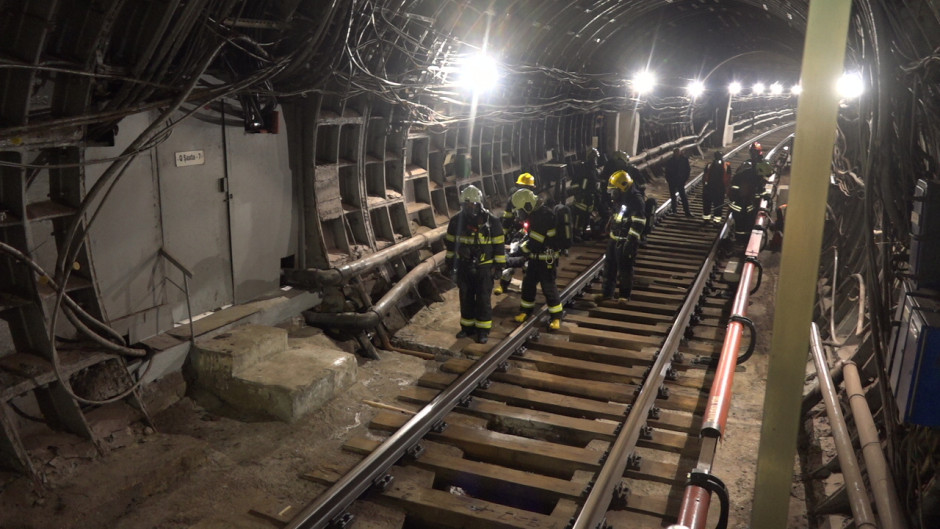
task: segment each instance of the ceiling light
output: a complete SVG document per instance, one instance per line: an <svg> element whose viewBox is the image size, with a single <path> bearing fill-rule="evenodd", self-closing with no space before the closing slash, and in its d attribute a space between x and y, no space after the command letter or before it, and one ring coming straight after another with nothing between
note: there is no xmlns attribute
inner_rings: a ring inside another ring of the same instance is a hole
<svg viewBox="0 0 940 529"><path fill-rule="evenodd" d="M486 91L494 87L498 79L498 73L495 60L491 57L482 54L478 54L465 58L461 66L459 80L461 86L472 90L476 92Z"/></svg>
<svg viewBox="0 0 940 529"><path fill-rule="evenodd" d="M860 75L857 73L845 73L838 81L837 86L838 94L845 99L853 99L858 97L864 92L864 86Z"/></svg>
<svg viewBox="0 0 940 529"><path fill-rule="evenodd" d="M642 94L651 92L656 83L656 79L654 74L648 70L644 70L636 75L632 81L632 85L635 92Z"/></svg>

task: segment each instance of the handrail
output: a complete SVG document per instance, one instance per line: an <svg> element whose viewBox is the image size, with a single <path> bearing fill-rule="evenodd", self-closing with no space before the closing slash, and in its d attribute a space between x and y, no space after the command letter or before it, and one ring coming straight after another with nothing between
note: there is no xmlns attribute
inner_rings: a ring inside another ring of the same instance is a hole
<svg viewBox="0 0 940 529"><path fill-rule="evenodd" d="M182 273L184 286L181 290L185 293L186 299L189 326L190 330L190 342L195 347L195 337L188 280L193 277L193 273L189 270L178 260L166 251L162 246L157 252ZM170 283L179 288L172 280L168 280Z"/></svg>

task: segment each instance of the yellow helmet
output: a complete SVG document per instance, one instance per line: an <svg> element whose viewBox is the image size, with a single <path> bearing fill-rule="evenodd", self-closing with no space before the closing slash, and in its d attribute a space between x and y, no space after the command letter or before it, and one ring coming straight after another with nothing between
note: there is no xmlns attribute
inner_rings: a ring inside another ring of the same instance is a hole
<svg viewBox="0 0 940 529"><path fill-rule="evenodd" d="M608 184L608 189L619 189L620 191L625 192L631 188L633 184L633 180L626 171L621 170L615 172L610 176Z"/></svg>
<svg viewBox="0 0 940 529"><path fill-rule="evenodd" d="M530 187L535 187L535 180L534 176L529 173L522 173L517 177L516 184L518 185Z"/></svg>
<svg viewBox="0 0 940 529"><path fill-rule="evenodd" d="M532 211L537 207L538 199L534 192L529 189L521 189L512 194L511 201L514 208L518 210L522 210L528 213Z"/></svg>

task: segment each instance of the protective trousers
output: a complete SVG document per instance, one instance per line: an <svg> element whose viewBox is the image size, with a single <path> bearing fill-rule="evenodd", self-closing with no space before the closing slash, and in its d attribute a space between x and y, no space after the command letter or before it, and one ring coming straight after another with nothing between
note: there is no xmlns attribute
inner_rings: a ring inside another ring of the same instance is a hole
<svg viewBox="0 0 940 529"><path fill-rule="evenodd" d="M632 292L634 273L634 265L638 250L638 244L636 240L615 240L611 239L608 244L605 262L605 271L602 295L606 298L613 298L618 282L620 287L620 297L629 298Z"/></svg>
<svg viewBox="0 0 940 529"><path fill-rule="evenodd" d="M459 288L459 294L461 318L460 323L463 330L469 332L474 332L478 329L488 331L492 326L492 316L491 293L493 289L493 265L475 265L460 261L457 267L457 284Z"/></svg>
<svg viewBox="0 0 940 529"><path fill-rule="evenodd" d="M710 189L706 187L703 191L703 220L708 221L713 221L720 224L723 211L723 207L725 199L723 189Z"/></svg>
<svg viewBox="0 0 940 529"><path fill-rule="evenodd" d="M522 282L520 307L522 312L529 314L534 309L537 286L541 285L542 292L545 297L549 312L552 318L559 318L563 309L556 283L557 270L554 263L537 259L528 259L525 274Z"/></svg>
<svg viewBox="0 0 940 529"><path fill-rule="evenodd" d="M745 206L736 208L734 204L731 206L732 212L732 216L734 221L735 239L737 243L746 243L754 226L757 214L757 210L752 206Z"/></svg>
<svg viewBox="0 0 940 529"><path fill-rule="evenodd" d="M684 183L668 182L671 201L671 213L677 213L677 203L676 196L678 193L679 199L681 201L684 212L686 216L691 216L688 198L685 190Z"/></svg>

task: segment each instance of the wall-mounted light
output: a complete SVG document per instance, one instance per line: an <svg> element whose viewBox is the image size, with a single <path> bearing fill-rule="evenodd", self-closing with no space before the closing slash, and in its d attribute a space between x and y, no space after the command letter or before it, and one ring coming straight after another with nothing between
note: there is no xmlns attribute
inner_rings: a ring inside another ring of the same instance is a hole
<svg viewBox="0 0 940 529"><path fill-rule="evenodd" d="M760 82L756 83L752 86L752 93L755 95L762 95L765 89L765 85L763 83Z"/></svg>
<svg viewBox="0 0 940 529"><path fill-rule="evenodd" d="M731 95L736 95L740 93L742 89L742 85L738 82L733 82L728 85L728 90Z"/></svg>
<svg viewBox="0 0 940 529"><path fill-rule="evenodd" d="M655 74L645 69L644 71L637 73L632 81L633 90L638 94L644 94L652 91L656 84L656 79Z"/></svg>
<svg viewBox="0 0 940 529"><path fill-rule="evenodd" d="M770 85L769 90L772 95L780 95L783 91L783 87L780 82L775 82Z"/></svg>
<svg viewBox="0 0 940 529"><path fill-rule="evenodd" d="M797 96L801 94L802 90L802 88L800 84L796 84L791 87L790 91L792 95L796 95Z"/></svg>
<svg viewBox="0 0 940 529"><path fill-rule="evenodd" d="M460 65L459 82L462 88L476 92L484 92L493 88L497 83L499 76L495 59L483 54L476 54L465 58Z"/></svg>
<svg viewBox="0 0 940 529"><path fill-rule="evenodd" d="M844 99L853 99L858 97L864 92L864 85L860 75L856 72L851 73L844 73L837 83L837 90L839 95Z"/></svg>
<svg viewBox="0 0 940 529"><path fill-rule="evenodd" d="M691 98L695 98L703 94L705 90L704 82L698 80L694 80L688 85L686 90L688 94Z"/></svg>

